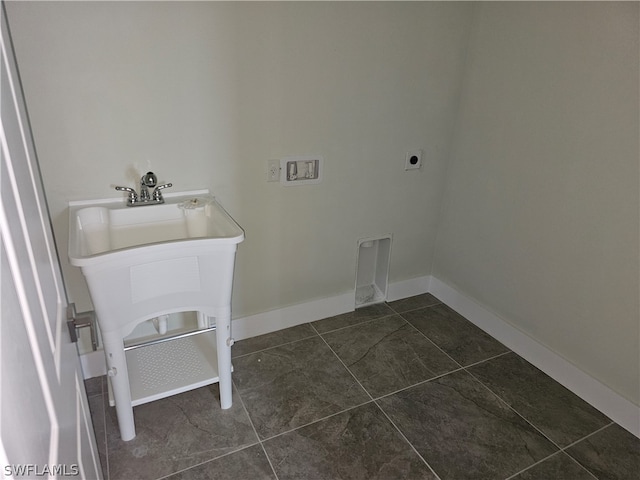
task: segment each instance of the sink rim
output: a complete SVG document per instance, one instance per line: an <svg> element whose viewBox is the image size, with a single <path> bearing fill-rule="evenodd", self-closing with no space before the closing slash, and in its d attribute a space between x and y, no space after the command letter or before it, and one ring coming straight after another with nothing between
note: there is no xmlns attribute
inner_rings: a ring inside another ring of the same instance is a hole
<svg viewBox="0 0 640 480"><path fill-rule="evenodd" d="M122 197L118 198L97 199L74 201L69 201L69 222L68 257L72 265L82 267L128 259L132 255L145 257L170 254L177 243L181 244L180 252L176 252L176 256L184 255L186 248L193 254L204 254L208 250L226 245L231 246L235 249L237 244L244 240L244 231L208 190L194 190L190 191L166 193L164 204L133 207L128 207ZM142 215L150 209L171 207L191 198L207 195L211 197L213 203L233 229L233 234L224 236L208 237L204 236L198 237L171 239L116 248L91 254L85 254L81 253L77 216L82 209L94 207L104 208L108 211L121 211L125 213L131 211L133 216Z"/></svg>

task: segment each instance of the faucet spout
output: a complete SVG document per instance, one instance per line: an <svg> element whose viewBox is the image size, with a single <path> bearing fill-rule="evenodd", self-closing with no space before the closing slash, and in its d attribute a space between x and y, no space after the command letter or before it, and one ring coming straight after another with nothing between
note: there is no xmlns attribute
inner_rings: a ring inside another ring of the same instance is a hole
<svg viewBox="0 0 640 480"><path fill-rule="evenodd" d="M154 188L157 184L157 179L156 175L152 172L147 172L147 174L143 175L140 182L141 183L140 192L140 201L146 202L150 200L151 198L149 191L149 188Z"/></svg>

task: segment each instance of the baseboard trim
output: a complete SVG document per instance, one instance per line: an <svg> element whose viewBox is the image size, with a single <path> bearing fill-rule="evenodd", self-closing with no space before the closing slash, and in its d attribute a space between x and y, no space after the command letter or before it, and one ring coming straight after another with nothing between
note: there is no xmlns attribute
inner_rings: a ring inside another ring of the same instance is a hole
<svg viewBox="0 0 640 480"><path fill-rule="evenodd" d="M106 367L104 351L103 349L99 349L99 350L79 355L84 379L88 379L106 374Z"/></svg>
<svg viewBox="0 0 640 480"><path fill-rule="evenodd" d="M232 325L232 335L235 340L241 340L287 328L352 311L355 307L355 295L352 291L347 293L294 305L289 306L274 310L234 319Z"/></svg>
<svg viewBox="0 0 640 480"><path fill-rule="evenodd" d="M559 355L469 297L435 277L431 277L429 283L430 293L496 339L596 408L640 439L640 407L634 404L577 367Z"/></svg>
<svg viewBox="0 0 640 480"><path fill-rule="evenodd" d="M427 275L406 280L395 282L388 285L387 301L393 301L429 292L431 275Z"/></svg>
<svg viewBox="0 0 640 480"><path fill-rule="evenodd" d="M322 299L307 302L245 317L234 319L232 327L234 340L240 340L245 339L286 328L349 312L355 310L355 292L351 291L346 293ZM430 276L424 276L388 284L387 300L392 301L428 292Z"/></svg>

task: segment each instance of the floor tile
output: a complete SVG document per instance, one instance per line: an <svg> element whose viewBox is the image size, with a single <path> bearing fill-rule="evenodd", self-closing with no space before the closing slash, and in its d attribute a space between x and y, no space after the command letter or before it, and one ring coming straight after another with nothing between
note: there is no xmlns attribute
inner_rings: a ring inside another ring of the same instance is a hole
<svg viewBox="0 0 640 480"><path fill-rule="evenodd" d="M370 398L320 337L314 337L234 359L234 380L249 414L260 437L265 439L365 402Z"/></svg>
<svg viewBox="0 0 640 480"><path fill-rule="evenodd" d="M503 400L560 446L564 447L580 439L609 424L611 420L564 387L514 353L510 353L470 367L468 371L486 385Z"/></svg>
<svg viewBox="0 0 640 480"><path fill-rule="evenodd" d="M318 335L312 327L307 323L289 328L239 341L234 344L232 348L232 356L235 357L252 353L277 346Z"/></svg>
<svg viewBox="0 0 640 480"><path fill-rule="evenodd" d="M569 480L595 480L595 477L567 455L563 453L558 453L536 465L511 478L511 480L545 480L556 479L560 480L564 479Z"/></svg>
<svg viewBox="0 0 640 480"><path fill-rule="evenodd" d="M455 372L376 401L395 423L442 480L466 478L503 478L516 473L557 451L556 447L466 372Z"/></svg>
<svg viewBox="0 0 640 480"><path fill-rule="evenodd" d="M402 316L460 364L464 366L478 362L508 351L506 347L497 341L450 308L443 304L439 304L434 306L412 311L402 314Z"/></svg>
<svg viewBox="0 0 640 480"><path fill-rule="evenodd" d="M383 303L373 305L357 309L355 311L312 322L313 327L321 334L340 328L351 326L385 316L391 315L395 313L390 307Z"/></svg>
<svg viewBox="0 0 640 480"><path fill-rule="evenodd" d="M640 476L640 440L636 437L618 425L614 424L568 448L566 452L601 480L637 480Z"/></svg>
<svg viewBox="0 0 640 480"><path fill-rule="evenodd" d="M234 392L232 408L225 410L220 409L218 385L215 384L135 407L134 412L137 436L129 442L123 442L120 438L114 406L107 409L106 422L109 462L110 480L151 479L171 474L257 442L257 438L236 391Z"/></svg>
<svg viewBox="0 0 640 480"><path fill-rule="evenodd" d="M427 293L410 297L387 303L396 313L401 313L441 303L438 299L431 294Z"/></svg>
<svg viewBox="0 0 640 480"><path fill-rule="evenodd" d="M88 402L94 430L96 443L104 479L108 480L108 466L106 440L105 417L105 405L104 396L99 396L95 395L88 398Z"/></svg>
<svg viewBox="0 0 640 480"><path fill-rule="evenodd" d="M333 480L348 479L353 480L436 479L429 468L402 437L376 405L370 403L328 418L269 440L264 445L280 480Z"/></svg>
<svg viewBox="0 0 640 480"><path fill-rule="evenodd" d="M260 480L276 480L274 473L264 452L260 445L255 445L246 448L173 475L166 480L239 480L243 479Z"/></svg>
<svg viewBox="0 0 640 480"><path fill-rule="evenodd" d="M456 369L458 365L397 314L352 327L324 334L323 337L362 385L374 398L393 392Z"/></svg>

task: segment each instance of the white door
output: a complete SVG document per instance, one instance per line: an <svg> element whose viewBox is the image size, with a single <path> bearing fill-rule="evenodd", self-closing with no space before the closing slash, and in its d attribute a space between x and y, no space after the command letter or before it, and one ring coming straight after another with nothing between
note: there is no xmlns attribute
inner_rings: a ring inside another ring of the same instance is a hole
<svg viewBox="0 0 640 480"><path fill-rule="evenodd" d="M75 478L102 479L102 474L76 347L71 341L66 324L66 297L42 184L3 5L0 12L1 47L0 56L0 194L1 198L0 217L1 316L0 321L0 464L2 478Z"/></svg>

